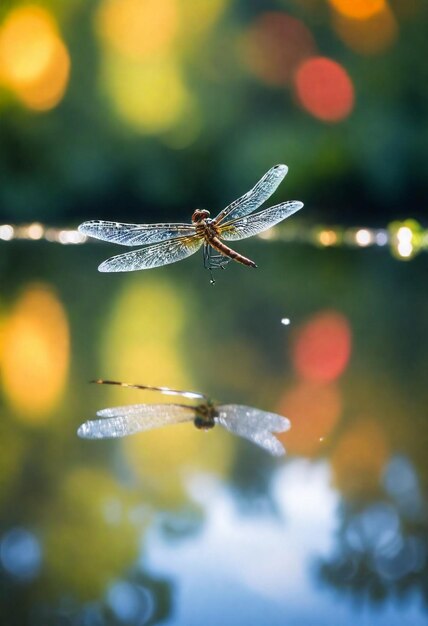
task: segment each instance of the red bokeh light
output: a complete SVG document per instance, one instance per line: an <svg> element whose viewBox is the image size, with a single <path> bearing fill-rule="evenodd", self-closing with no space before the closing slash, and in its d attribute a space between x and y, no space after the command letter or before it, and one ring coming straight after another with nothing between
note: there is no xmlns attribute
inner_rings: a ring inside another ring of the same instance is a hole
<svg viewBox="0 0 428 626"><path fill-rule="evenodd" d="M291 430L283 435L277 435L290 453L313 456L323 444L323 439L330 434L341 415L342 409L342 401L340 392L334 384L321 384L305 381L301 381L284 395L277 412L288 417L292 424Z"/></svg>
<svg viewBox="0 0 428 626"><path fill-rule="evenodd" d="M304 109L319 119L330 122L337 122L348 117L354 106L354 89L352 81L345 69L338 63L330 59L322 57L314 57L305 61L298 67L295 77L295 88L298 99Z"/></svg>
<svg viewBox="0 0 428 626"><path fill-rule="evenodd" d="M275 85L282 85L291 79L292 75L296 68L301 62L315 53L316 45L313 36L306 26L299 20L279 12L266 12L252 26L244 38L243 47L244 62L254 74L266 82Z"/></svg>
<svg viewBox="0 0 428 626"><path fill-rule="evenodd" d="M298 330L294 343L292 356L294 368L304 379L320 382L328 382L340 377L347 365L351 352L351 331L347 319L340 313L333 311L325 311L319 313Z"/></svg>

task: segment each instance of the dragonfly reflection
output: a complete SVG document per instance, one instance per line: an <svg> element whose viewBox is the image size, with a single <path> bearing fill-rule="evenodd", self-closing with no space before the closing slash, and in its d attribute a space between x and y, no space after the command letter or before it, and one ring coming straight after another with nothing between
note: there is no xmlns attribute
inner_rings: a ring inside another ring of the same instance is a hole
<svg viewBox="0 0 428 626"><path fill-rule="evenodd" d="M288 419L279 415L243 405L215 405L205 394L189 391L181 391L163 387L157 387L103 380L96 380L97 384L107 384L159 392L165 395L180 396L187 399L200 401L197 405L180 404L176 403L166 404L136 404L103 409L96 413L101 419L87 421L80 426L77 432L80 437L90 439L116 438L172 424L193 421L196 428L205 430L210 429L219 424L229 431L251 441L276 456L286 454L283 445L272 433L286 432L291 426Z"/></svg>
<svg viewBox="0 0 428 626"><path fill-rule="evenodd" d="M255 262L232 249L221 240L232 241L243 239L265 231L291 215L303 207L303 203L298 201L285 202L251 215L260 206L272 195L288 171L287 165L276 165L265 174L250 191L226 207L212 220L208 210L195 210L192 216L192 223L154 224L133 224L105 221L89 221L79 225L79 231L94 238L127 246L145 245L146 247L130 252L112 257L101 263L98 269L102 272L123 272L148 269L173 263L192 255L203 246L204 266L210 271L213 284L212 269L223 269L231 259L249 267L257 267Z"/></svg>

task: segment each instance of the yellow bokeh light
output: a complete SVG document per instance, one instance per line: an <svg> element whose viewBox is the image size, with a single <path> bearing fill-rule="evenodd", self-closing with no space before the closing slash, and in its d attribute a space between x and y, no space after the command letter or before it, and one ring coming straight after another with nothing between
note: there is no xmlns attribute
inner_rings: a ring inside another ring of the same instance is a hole
<svg viewBox="0 0 428 626"><path fill-rule="evenodd" d="M48 12L38 6L28 5L16 9L10 12L0 29L0 80L28 107L37 110L47 110L55 106L62 98L68 82L70 66L70 60L68 52L58 33L55 22Z"/></svg>
<svg viewBox="0 0 428 626"><path fill-rule="evenodd" d="M96 23L97 29L101 36L119 52L133 59L144 59L153 54L168 49L176 33L178 18L176 0L105 0L98 13Z"/></svg>
<svg viewBox="0 0 428 626"><path fill-rule="evenodd" d="M199 0L180 0L179 4L181 21L181 28L184 34L192 39L196 36L205 33L207 29L211 27L220 17L226 5L226 0L211 0L208 2L202 2Z"/></svg>
<svg viewBox="0 0 428 626"><path fill-rule="evenodd" d="M4 337L5 319L4 314L2 309L0 307L0 373L1 371L2 361L3 351Z"/></svg>
<svg viewBox="0 0 428 626"><path fill-rule="evenodd" d="M65 92L68 83L70 64L69 54L67 50L60 40L58 40L51 62L45 72L36 83L29 85L23 85L15 87L15 93L23 103L32 109L41 111L50 109L57 105L61 100Z"/></svg>
<svg viewBox="0 0 428 626"><path fill-rule="evenodd" d="M174 127L185 114L190 114L192 106L192 101L182 79L179 69L175 63L169 58L156 58L143 64L136 63L116 56L109 56L106 60L106 65L104 75L106 87L118 112L128 123L141 132L154 134L166 131Z"/></svg>
<svg viewBox="0 0 428 626"><path fill-rule="evenodd" d="M330 5L338 12L348 18L365 20L373 16L380 11L384 9L386 5L385 0L329 0Z"/></svg>
<svg viewBox="0 0 428 626"><path fill-rule="evenodd" d="M46 11L38 7L32 5L16 9L10 13L1 27L0 36L0 63L3 77L12 83L19 82L29 82L37 79L49 64L53 51L57 34L54 22Z"/></svg>
<svg viewBox="0 0 428 626"><path fill-rule="evenodd" d="M45 514L44 533L44 565L51 592L58 593L65 588L76 597L83 600L92 600L100 596L111 581L120 576L135 560L138 549L138 534L136 528L129 519L129 514L138 503L136 496L114 480L110 475L100 469L77 468L67 474ZM113 507L117 512L113 521L109 519L108 511Z"/></svg>
<svg viewBox="0 0 428 626"><path fill-rule="evenodd" d="M101 375L105 377L151 385L160 385L181 388L186 388L191 384L181 360L178 345L184 326L186 314L183 301L173 286L168 283L146 279L143 284L140 278L129 277L126 281L113 309L102 339L101 363L103 368ZM124 394L124 390L116 388L109 388L110 397L127 404L130 397L137 402L147 400L147 393L129 390ZM149 401L162 401L162 396L150 396Z"/></svg>
<svg viewBox="0 0 428 626"><path fill-rule="evenodd" d="M398 24L392 12L388 6L386 6L364 20L356 20L338 13L333 16L333 26L336 32L341 39L349 48L358 53L367 55L380 53L387 49L396 40L398 32Z"/></svg>
<svg viewBox="0 0 428 626"><path fill-rule="evenodd" d="M65 312L60 302L49 287L42 285L31 285L18 301L5 325L3 345L3 383L5 395L15 413L26 422L40 423L47 420L60 400L67 377L69 360L69 330Z"/></svg>

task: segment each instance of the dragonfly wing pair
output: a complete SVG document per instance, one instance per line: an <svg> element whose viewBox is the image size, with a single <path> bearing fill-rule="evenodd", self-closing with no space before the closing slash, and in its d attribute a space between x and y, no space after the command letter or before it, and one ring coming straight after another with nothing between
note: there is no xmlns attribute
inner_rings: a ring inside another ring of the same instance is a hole
<svg viewBox="0 0 428 626"><path fill-rule="evenodd" d="M79 225L79 231L94 238L127 246L143 245L147 247L131 252L115 256L103 262L98 269L103 272L122 272L148 269L176 262L193 254L206 242L203 232L193 224L178 223L174 224L131 224L107 221L89 221ZM250 191L224 208L212 222L218 233L219 239L232 240L243 239L257 234L271 227L300 209L304 205L297 201L284 203L252 215L249 215L263 204L274 192L289 170L286 165L277 165L269 170Z"/></svg>
<svg viewBox="0 0 428 626"><path fill-rule="evenodd" d="M196 415L194 407L181 405L167 404L152 405L146 404L139 404L103 409L96 413L101 419L87 421L78 428L78 435L83 438L93 439L114 438L121 437L173 424L193 421ZM289 420L278 415L242 405L221 405L217 408L215 422L231 432L251 441L276 456L284 455L285 451L281 443L272 433L287 431L290 426Z"/></svg>
<svg viewBox="0 0 428 626"><path fill-rule="evenodd" d="M122 437L144 431L150 430L165 426L194 420L195 413L193 408L180 405L168 404L138 404L102 409L96 413L101 419L87 421L78 428L78 435L83 438L93 439L114 438Z"/></svg>
<svg viewBox="0 0 428 626"><path fill-rule="evenodd" d="M218 416L215 421L231 432L237 435L249 440L263 448L273 455L278 456L285 454L285 450L282 444L272 433L286 432L290 427L290 423L288 419L273 413L267 412L254 408L242 405L223 405L218 407Z"/></svg>

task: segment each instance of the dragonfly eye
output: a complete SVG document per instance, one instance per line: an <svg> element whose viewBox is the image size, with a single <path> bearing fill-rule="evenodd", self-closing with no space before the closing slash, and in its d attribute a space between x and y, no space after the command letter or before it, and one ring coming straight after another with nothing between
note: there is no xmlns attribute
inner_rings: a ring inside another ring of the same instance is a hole
<svg viewBox="0 0 428 626"><path fill-rule="evenodd" d="M192 216L192 222L196 223L201 221L209 217L211 213L207 210L202 210L196 209L198 210L195 210Z"/></svg>

